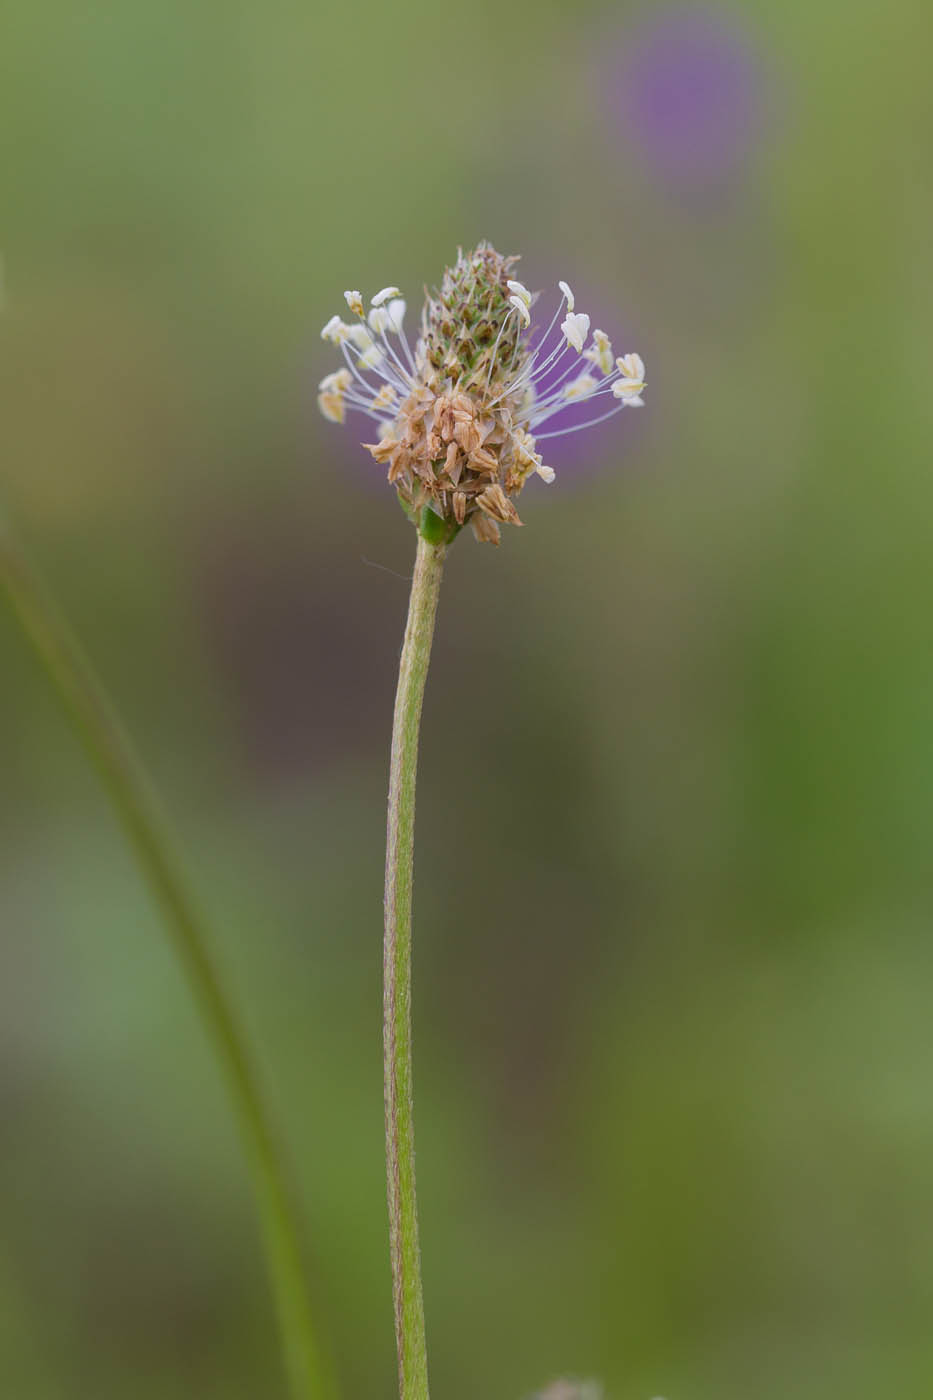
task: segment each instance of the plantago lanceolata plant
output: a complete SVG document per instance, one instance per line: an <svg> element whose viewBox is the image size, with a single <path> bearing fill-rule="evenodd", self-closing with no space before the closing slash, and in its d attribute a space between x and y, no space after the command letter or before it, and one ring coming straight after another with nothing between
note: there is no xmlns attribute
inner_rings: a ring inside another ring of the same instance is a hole
<svg viewBox="0 0 933 1400"><path fill-rule="evenodd" d="M643 405L644 365L637 353L614 358L609 336L597 328L589 345L590 316L578 311L569 285L560 282L561 301L545 330L534 336L531 310L537 298L510 275L517 257L503 258L486 242L446 271L440 289L426 299L414 352L404 332L405 303L397 287L386 288L373 297L368 315L359 291L347 291L344 298L356 319L349 324L334 315L321 335L342 350L346 366L324 378L319 387L319 405L326 418L343 424L348 407L376 421L379 441L365 445L376 461L386 465L403 507L430 541L447 543L468 520L478 540L499 543L501 523L522 524L513 501L533 473L549 484L556 478L536 448L540 441L590 426L628 406ZM549 432L546 425L569 408L601 399L615 402L609 409Z"/></svg>
<svg viewBox="0 0 933 1400"><path fill-rule="evenodd" d="M353 322L333 316L321 335L341 350L346 364L321 382L318 402L326 418L343 424L349 408L377 422L376 441L365 445L376 461L388 467L388 478L419 534L396 699L391 754L385 890L384 1035L387 1184L399 1382L402 1400L428 1400L428 1383L415 1179L411 1027L411 929L415 788L419 726L443 563L447 547L468 521L478 541L499 543L501 524L521 524L514 501L532 474L551 484L556 476L537 449L543 439L582 428L643 401L644 364L634 352L615 358L608 335L596 329L590 342L590 316L577 310L570 286L560 282L561 300L547 327L536 335L532 328L533 293L511 275L517 258L501 256L485 242L445 271L441 286L425 300L419 336L413 350L404 332L405 303L398 288L387 287L372 298L368 313L359 290L344 293ZM557 415L597 399L612 406L567 426L547 429Z"/></svg>

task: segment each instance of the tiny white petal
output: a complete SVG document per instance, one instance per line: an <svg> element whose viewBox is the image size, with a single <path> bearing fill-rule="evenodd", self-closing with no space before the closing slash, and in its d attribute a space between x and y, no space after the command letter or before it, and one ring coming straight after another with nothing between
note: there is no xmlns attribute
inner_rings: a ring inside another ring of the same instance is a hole
<svg viewBox="0 0 933 1400"><path fill-rule="evenodd" d="M366 370L371 370L376 369L381 365L385 358L383 351L376 344L371 344L369 348L360 356L359 361L360 367Z"/></svg>
<svg viewBox="0 0 933 1400"><path fill-rule="evenodd" d="M512 295L509 299L510 305L519 312L521 318L525 326L530 325L531 319L527 305L520 295Z"/></svg>
<svg viewBox="0 0 933 1400"><path fill-rule="evenodd" d="M374 343L369 330L364 324L356 324L351 326L347 327L347 337L360 351L365 351L372 347Z"/></svg>
<svg viewBox="0 0 933 1400"><path fill-rule="evenodd" d="M340 317L335 315L326 323L321 332L321 338L327 340L336 345L342 343L347 337L349 328Z"/></svg>
<svg viewBox="0 0 933 1400"><path fill-rule="evenodd" d="M567 303L568 312L573 313L575 306L575 297L569 285L564 281L560 281L558 285Z"/></svg>
<svg viewBox="0 0 933 1400"><path fill-rule="evenodd" d="M564 397L570 400L588 397L597 388L597 381L590 373L584 373L577 378L564 384L562 392Z"/></svg>
<svg viewBox="0 0 933 1400"><path fill-rule="evenodd" d="M520 466L532 468L536 468L542 459L535 451L535 439L530 433L522 429L517 429L513 435L512 446L517 460Z"/></svg>
<svg viewBox="0 0 933 1400"><path fill-rule="evenodd" d="M372 299L371 303L373 307L381 307L386 301L400 296L400 289L396 287L386 287L376 294Z"/></svg>
<svg viewBox="0 0 933 1400"><path fill-rule="evenodd" d="M531 293L521 282L514 280L508 280L507 285L508 289L513 295L518 297L524 302L526 307L530 307L531 301Z"/></svg>
<svg viewBox="0 0 933 1400"><path fill-rule="evenodd" d="M545 483L550 484L555 480L555 472L551 467L539 462L535 468L538 475Z"/></svg>
<svg viewBox="0 0 933 1400"><path fill-rule="evenodd" d="M346 290L344 296L349 308L355 314L361 317L364 315L364 308L361 293L357 290Z"/></svg>
<svg viewBox="0 0 933 1400"><path fill-rule="evenodd" d="M320 383L319 390L323 393L343 394L349 388L352 381L351 373L346 367L327 375Z"/></svg>
<svg viewBox="0 0 933 1400"><path fill-rule="evenodd" d="M645 376L645 366L641 356L634 352L630 352L622 356L616 358L616 364L621 374L626 378L643 381Z"/></svg>
<svg viewBox="0 0 933 1400"><path fill-rule="evenodd" d="M634 406L642 406L643 402L640 396L645 387L645 367L642 358L637 353L631 352L615 360L621 377L612 384L612 392L625 403Z"/></svg>
<svg viewBox="0 0 933 1400"><path fill-rule="evenodd" d="M345 422L345 406L343 394L329 391L325 391L318 394L318 402L319 408L324 417L329 421L341 424Z"/></svg>
<svg viewBox="0 0 933 1400"><path fill-rule="evenodd" d="M569 345L576 350L581 353L589 332L590 318L586 313L571 313L566 317L561 326L562 331Z"/></svg>
<svg viewBox="0 0 933 1400"><path fill-rule="evenodd" d="M389 318L388 311L381 306L373 308L369 313L368 318L369 327L377 334L382 334L388 326L389 322Z"/></svg>
<svg viewBox="0 0 933 1400"><path fill-rule="evenodd" d="M627 403L636 403L640 405L642 401L640 395L645 387L644 381L624 378L615 381L612 386L612 391L615 396Z"/></svg>
<svg viewBox="0 0 933 1400"><path fill-rule="evenodd" d="M390 301L387 308L388 320L388 330L397 334L401 334L403 322L406 310L406 301L400 297Z"/></svg>
<svg viewBox="0 0 933 1400"><path fill-rule="evenodd" d="M604 375L611 374L613 366L613 358L611 341L604 331L597 329L593 333L594 344L584 353L584 357L597 366Z"/></svg>

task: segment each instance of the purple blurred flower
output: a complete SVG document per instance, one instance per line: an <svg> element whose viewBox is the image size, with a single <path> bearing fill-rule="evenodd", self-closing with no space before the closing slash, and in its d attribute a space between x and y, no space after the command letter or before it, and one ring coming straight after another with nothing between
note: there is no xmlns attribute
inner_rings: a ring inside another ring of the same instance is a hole
<svg viewBox="0 0 933 1400"><path fill-rule="evenodd" d="M683 188L701 190L740 178L762 135L764 75L760 58L751 39L734 18L710 9L687 8L670 11L636 31L620 30L615 55L608 63L602 59L608 104L622 133L663 180Z"/></svg>

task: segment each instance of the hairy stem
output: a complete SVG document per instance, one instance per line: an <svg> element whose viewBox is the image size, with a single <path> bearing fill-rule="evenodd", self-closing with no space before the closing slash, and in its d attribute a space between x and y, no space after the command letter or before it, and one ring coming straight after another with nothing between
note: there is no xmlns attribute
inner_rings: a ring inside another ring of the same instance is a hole
<svg viewBox="0 0 933 1400"><path fill-rule="evenodd" d="M385 891L384 989L384 1050L387 1186L395 1323L401 1400L428 1400L428 1381L415 1177L411 1017L411 929L416 772L421 714L446 544L430 543L420 532L394 711L388 809Z"/></svg>
<svg viewBox="0 0 933 1400"><path fill-rule="evenodd" d="M294 1400L322 1400L333 1392L318 1342L301 1253L299 1232L277 1146L244 1038L213 962L199 912L188 891L148 781L113 706L59 612L12 539L0 517L0 586L32 649L62 701L106 787L140 865L161 908L173 947L185 972L207 1034L224 1073L241 1130L252 1175L264 1245L275 1296L286 1365Z"/></svg>

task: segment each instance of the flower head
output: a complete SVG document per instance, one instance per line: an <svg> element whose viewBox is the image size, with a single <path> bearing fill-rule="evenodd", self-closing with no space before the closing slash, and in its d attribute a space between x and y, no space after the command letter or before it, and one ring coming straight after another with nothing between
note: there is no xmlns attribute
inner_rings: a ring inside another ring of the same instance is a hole
<svg viewBox="0 0 933 1400"><path fill-rule="evenodd" d="M349 308L360 320L351 326L334 316L321 334L342 351L346 365L320 383L319 404L327 419L342 423L348 408L369 416L378 424L378 441L365 444L375 461L385 466L406 511L425 534L431 520L437 538L451 538L468 520L478 540L498 543L501 523L522 524L513 501L532 474L549 484L555 475L537 448L542 439L581 428L643 400L644 364L635 353L613 360L610 339L598 329L588 350L590 316L575 311L573 292L561 281L561 302L545 329L532 328L533 294L511 275L516 257L502 257L485 241L446 270L440 287L429 294L422 312L420 332L413 349L403 329L405 303L396 287L386 287L373 298L367 315L360 292L345 293ZM576 404L614 397L620 401L594 418L551 432L541 431L555 414L570 412ZM580 373L580 356L595 368Z"/></svg>

